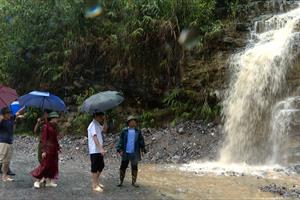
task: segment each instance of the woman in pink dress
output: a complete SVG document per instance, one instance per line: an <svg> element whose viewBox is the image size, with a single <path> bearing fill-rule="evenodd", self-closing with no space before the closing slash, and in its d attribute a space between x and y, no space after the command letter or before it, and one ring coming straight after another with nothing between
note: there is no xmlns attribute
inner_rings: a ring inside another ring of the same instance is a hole
<svg viewBox="0 0 300 200"><path fill-rule="evenodd" d="M37 179L34 184L35 189L36 188L40 188L42 183L46 182L45 186L48 187L56 187L57 185L54 181L54 180L58 175L58 154L60 150L59 144L58 141L58 133L57 126L59 115L55 112L51 112L48 116L48 122L46 122L43 128L42 133L41 143L42 145L42 160L39 166L31 172L32 176Z"/></svg>

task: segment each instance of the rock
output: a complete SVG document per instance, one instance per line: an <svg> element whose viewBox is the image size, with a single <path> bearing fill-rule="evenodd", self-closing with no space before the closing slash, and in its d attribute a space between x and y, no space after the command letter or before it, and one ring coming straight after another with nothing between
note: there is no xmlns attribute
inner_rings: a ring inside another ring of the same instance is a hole
<svg viewBox="0 0 300 200"><path fill-rule="evenodd" d="M172 161L174 162L178 162L180 160L180 156L176 155L172 157Z"/></svg>
<svg viewBox="0 0 300 200"><path fill-rule="evenodd" d="M180 134L184 134L184 130L181 126L181 128L179 128L178 133Z"/></svg>
<svg viewBox="0 0 300 200"><path fill-rule="evenodd" d="M290 189L284 186L278 186L275 184L271 184L266 186L260 187L260 190L264 192L269 192L281 195L282 196L294 198L299 198L300 196L300 189L293 187Z"/></svg>
<svg viewBox="0 0 300 200"><path fill-rule="evenodd" d="M176 191L180 193L186 193L188 191L186 189L178 188Z"/></svg>
<svg viewBox="0 0 300 200"><path fill-rule="evenodd" d="M214 124L208 124L201 120L197 120L195 121L189 121L180 123L174 127L169 127L162 129L143 129L143 134L145 138L147 153L144 157L143 161L147 163L187 163L192 160L209 159L217 158L219 138L221 139L219 131ZM89 139L85 136L80 136L82 137L66 135L59 141L62 148L63 156L60 160L60 163L66 163L71 160L77 159L77 156L82 156L87 157L88 149L87 143ZM119 158L116 154L114 145L118 139L118 134L110 134L105 137L105 149L107 149L107 158L112 160L119 161ZM29 153L33 152L36 153L36 146L38 142L37 138L29 136L28 137L22 136L16 136L16 141L28 144L33 144L30 150L26 149ZM211 136L211 133L215 133L214 137ZM64 152L68 152L67 156L64 155ZM179 135L179 132L184 134ZM36 157L36 154L32 155Z"/></svg>
<svg viewBox="0 0 300 200"><path fill-rule="evenodd" d="M215 125L212 123L208 123L207 126L209 128L211 128Z"/></svg>
<svg viewBox="0 0 300 200"><path fill-rule="evenodd" d="M300 32L300 20L298 20L298 22L294 27L293 31L296 32Z"/></svg>
<svg viewBox="0 0 300 200"><path fill-rule="evenodd" d="M73 86L65 86L64 89L68 91L70 90L74 90L76 88Z"/></svg>
<svg viewBox="0 0 300 200"><path fill-rule="evenodd" d="M243 32L248 32L249 30L250 24L246 23L237 23L236 26L236 31Z"/></svg>
<svg viewBox="0 0 300 200"><path fill-rule="evenodd" d="M83 87L84 86L79 83L80 82L74 81L73 83L78 89L79 87L79 89Z"/></svg>

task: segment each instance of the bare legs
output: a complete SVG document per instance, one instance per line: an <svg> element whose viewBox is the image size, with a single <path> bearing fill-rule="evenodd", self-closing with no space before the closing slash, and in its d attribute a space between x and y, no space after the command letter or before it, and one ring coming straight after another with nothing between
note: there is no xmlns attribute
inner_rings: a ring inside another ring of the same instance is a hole
<svg viewBox="0 0 300 200"><path fill-rule="evenodd" d="M2 166L2 171L3 175L2 176L3 180L7 178L8 177L8 173L9 163L3 163Z"/></svg>
<svg viewBox="0 0 300 200"><path fill-rule="evenodd" d="M103 191L102 187L103 187L102 183L101 185L99 179L100 178L100 174L102 173L99 172L95 172L97 173L92 173L92 186L94 191L101 192Z"/></svg>

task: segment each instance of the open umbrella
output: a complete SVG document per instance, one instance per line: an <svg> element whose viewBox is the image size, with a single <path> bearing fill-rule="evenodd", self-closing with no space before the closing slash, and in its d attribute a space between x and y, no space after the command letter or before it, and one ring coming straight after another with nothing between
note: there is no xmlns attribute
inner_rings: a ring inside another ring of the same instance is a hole
<svg viewBox="0 0 300 200"><path fill-rule="evenodd" d="M13 88L6 87L2 85L0 85L0 107L1 109L5 107L7 107L14 101L18 98L18 96L16 90L12 89Z"/></svg>
<svg viewBox="0 0 300 200"><path fill-rule="evenodd" d="M96 111L101 111L103 112L113 108L117 106L122 103L124 99L122 95L119 92L115 91L104 91L106 92L101 92L94 95L93 95L84 101L83 105L81 106L80 111L83 112L91 113L91 114Z"/></svg>
<svg viewBox="0 0 300 200"><path fill-rule="evenodd" d="M17 115L16 114L21 108L21 107L18 101L15 101L10 104L10 109L13 115Z"/></svg>
<svg viewBox="0 0 300 200"><path fill-rule="evenodd" d="M65 104L62 99L59 98L59 97L52 94L48 92L34 91L20 97L19 98L18 100L21 106L23 107L23 106L39 108L43 110L47 109L50 110L57 111L61 111L66 112L67 109Z"/></svg>

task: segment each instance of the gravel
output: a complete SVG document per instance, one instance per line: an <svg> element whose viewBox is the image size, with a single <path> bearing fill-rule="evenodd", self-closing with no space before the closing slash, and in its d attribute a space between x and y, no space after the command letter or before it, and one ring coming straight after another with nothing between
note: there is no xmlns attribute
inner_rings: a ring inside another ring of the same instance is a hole
<svg viewBox="0 0 300 200"><path fill-rule="evenodd" d="M269 185L261 187L260 190L264 192L269 192L280 195L281 196L285 197L300 198L300 188L294 185L292 188L290 188L283 186L279 186L274 183Z"/></svg>
<svg viewBox="0 0 300 200"><path fill-rule="evenodd" d="M221 127L215 124L209 123L208 124L200 120L198 121L190 121L178 124L178 126L161 129L146 128L142 129L148 153L144 155L143 161L146 163L157 163L161 164L172 163L187 163L193 160L205 159L212 160L216 158L219 149L222 136L221 131ZM86 157L88 153L88 138L85 136L78 136L66 135L59 141L63 152L69 152L61 155L60 160L62 163L74 159L74 155L79 156ZM25 147L24 151L28 152L28 156L35 156L38 139L32 136L16 136L16 142L20 148ZM119 138L119 133L110 133L104 137L105 148L107 152L106 158L114 160L118 160L115 148ZM21 143L30 144L30 145L25 145Z"/></svg>

